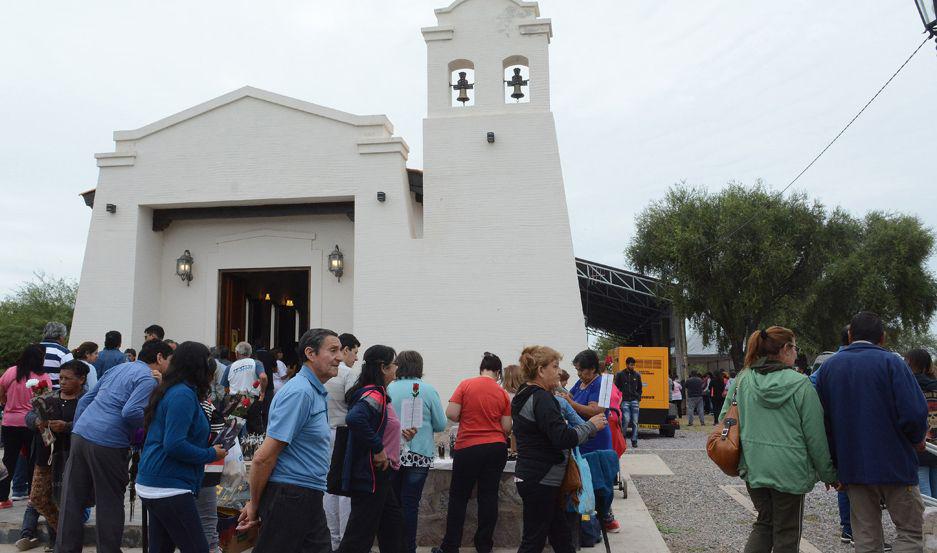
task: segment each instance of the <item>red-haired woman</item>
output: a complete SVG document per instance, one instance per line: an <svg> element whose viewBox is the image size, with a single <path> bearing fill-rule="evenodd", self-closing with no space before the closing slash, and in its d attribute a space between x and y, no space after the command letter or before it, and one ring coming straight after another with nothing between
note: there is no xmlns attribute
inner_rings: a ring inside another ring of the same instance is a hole
<svg viewBox="0 0 937 553"><path fill-rule="evenodd" d="M799 549L802 527L804 495L813 489L819 475L820 480L838 487L836 471L832 464L824 425L823 412L817 393L807 377L794 368L798 350L794 332L778 325L752 333L748 341L744 368L730 384L720 418L724 417L734 398L738 405L741 445L740 476L745 482L758 515L745 548L745 553L767 552L782 553L796 553Z"/></svg>

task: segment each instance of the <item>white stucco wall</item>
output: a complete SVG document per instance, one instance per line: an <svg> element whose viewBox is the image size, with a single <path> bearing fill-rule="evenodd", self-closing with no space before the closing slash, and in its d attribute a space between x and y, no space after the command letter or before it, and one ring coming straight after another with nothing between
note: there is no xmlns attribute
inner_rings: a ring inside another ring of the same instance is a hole
<svg viewBox="0 0 937 553"><path fill-rule="evenodd" d="M185 249L200 253L194 264L194 279L188 286L170 271L161 272L162 290L158 319L169 337L181 336L211 344L215 344L217 333L217 318L219 295L219 271L225 269L297 267L310 269L310 326L340 329L353 329L352 314L355 269L352 262L355 257L353 223L342 215L241 219L229 221L183 221L174 223L165 232L160 267L173 267L176 259ZM340 283L327 269L327 258L335 244L341 244L346 260L345 273Z"/></svg>
<svg viewBox="0 0 937 553"><path fill-rule="evenodd" d="M536 4L506 0L468 0L437 11L440 26L423 30L428 52L428 113L424 123L424 205L415 204L406 177L406 146L383 116L353 116L256 89L241 89L142 128L115 133L115 152L97 155L101 168L71 341L97 340L114 327L137 346L145 325L158 321L173 339L215 340L219 268L310 266L313 277L311 324L355 333L365 347L379 343L423 353L426 375L446 400L460 380L476 374L483 351L498 353L506 364L515 363L524 345L545 344L562 351L568 363L587 344L576 276L561 167L549 99L548 64L549 20L538 19ZM177 221L161 233L150 230L153 208L345 201L354 200L355 223L341 215L214 221ZM453 58L470 58L476 66L476 105L470 108L449 107L448 64ZM503 60L510 55L529 59L531 103L503 103ZM336 243L345 251L346 275L339 284L324 268L325 257ZM195 258L195 280L188 288L174 274L174 260L187 248ZM119 206L116 215L103 212L106 202ZM388 194L385 203L375 200L378 190ZM494 145L486 141L489 130L497 135Z"/></svg>

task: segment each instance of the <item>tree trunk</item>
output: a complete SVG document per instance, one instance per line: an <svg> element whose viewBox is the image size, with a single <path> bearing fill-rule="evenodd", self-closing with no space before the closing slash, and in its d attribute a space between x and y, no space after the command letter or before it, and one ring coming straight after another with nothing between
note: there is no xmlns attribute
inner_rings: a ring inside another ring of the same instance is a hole
<svg viewBox="0 0 937 553"><path fill-rule="evenodd" d="M744 340L732 337L729 350L729 354L732 360L735 371L737 372L741 371L744 365Z"/></svg>

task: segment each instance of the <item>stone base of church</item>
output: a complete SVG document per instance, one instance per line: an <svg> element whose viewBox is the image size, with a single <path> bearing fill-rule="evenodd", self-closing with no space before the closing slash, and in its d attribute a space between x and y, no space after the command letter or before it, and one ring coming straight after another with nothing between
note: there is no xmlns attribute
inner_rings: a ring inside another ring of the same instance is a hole
<svg viewBox="0 0 937 553"><path fill-rule="evenodd" d="M429 473L424 489L421 501L417 537L417 545L431 547L440 545L446 530L446 520L448 509L449 486L451 477L451 470L432 468ZM501 478L499 497L499 513L494 539L494 548L518 548L522 533L522 502L514 482L513 462L509 462ZM466 511L462 546L474 550L473 539L477 525L477 507L476 494L474 489Z"/></svg>

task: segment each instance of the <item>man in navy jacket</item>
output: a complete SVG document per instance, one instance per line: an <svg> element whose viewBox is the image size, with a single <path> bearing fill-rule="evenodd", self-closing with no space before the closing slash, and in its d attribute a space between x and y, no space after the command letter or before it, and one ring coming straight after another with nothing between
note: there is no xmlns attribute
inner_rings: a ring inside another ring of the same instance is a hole
<svg viewBox="0 0 937 553"><path fill-rule="evenodd" d="M883 348L885 335L881 319L871 312L859 312L849 325L850 344L825 362L817 378L817 389L824 408L830 448L840 481L846 485L851 505L851 522L857 552L882 551L883 535L880 504L884 501L899 533L893 551L921 551L923 547L923 503L918 489L916 448L922 447L927 429L927 405L919 386L904 360Z"/></svg>

